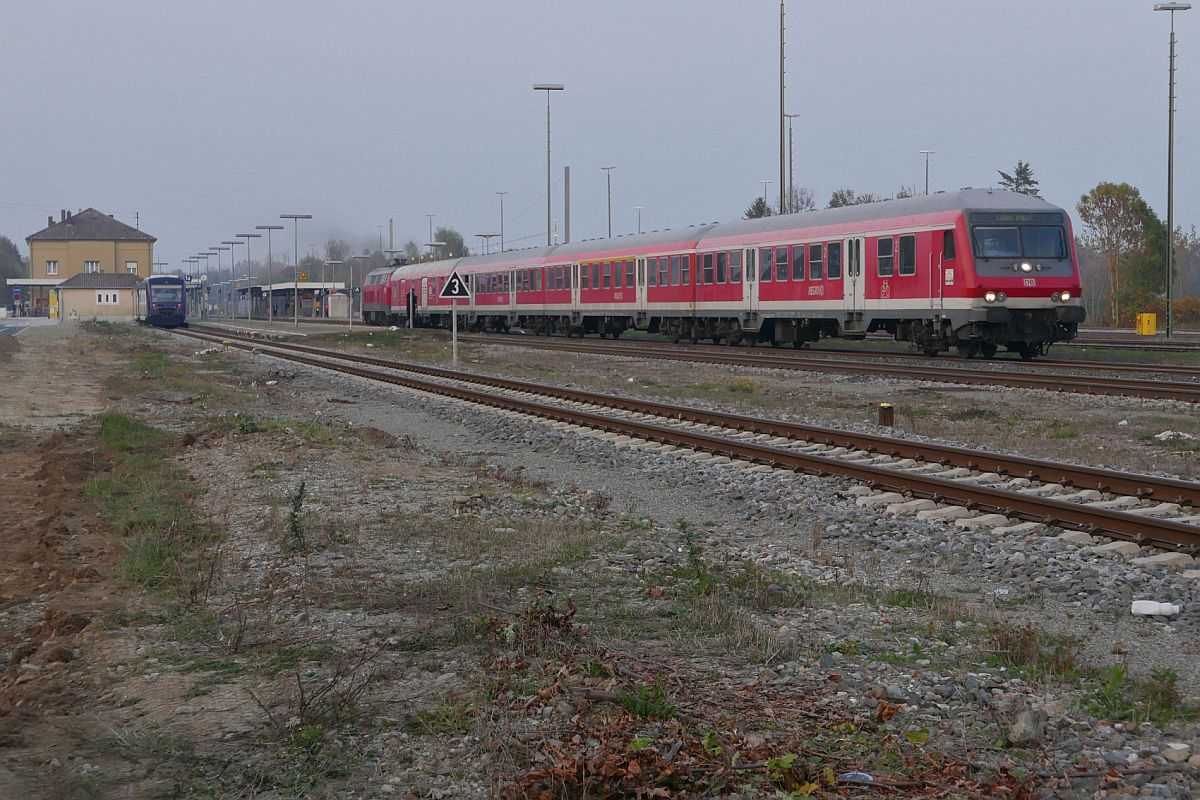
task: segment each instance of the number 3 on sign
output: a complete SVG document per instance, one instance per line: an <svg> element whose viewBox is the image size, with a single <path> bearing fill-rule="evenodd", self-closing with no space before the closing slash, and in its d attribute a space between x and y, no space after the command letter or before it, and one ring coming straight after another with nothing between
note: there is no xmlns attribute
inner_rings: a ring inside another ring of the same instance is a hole
<svg viewBox="0 0 1200 800"><path fill-rule="evenodd" d="M464 280L454 272L449 277L439 294L439 299L469 299L471 296L470 290L465 280Z"/></svg>

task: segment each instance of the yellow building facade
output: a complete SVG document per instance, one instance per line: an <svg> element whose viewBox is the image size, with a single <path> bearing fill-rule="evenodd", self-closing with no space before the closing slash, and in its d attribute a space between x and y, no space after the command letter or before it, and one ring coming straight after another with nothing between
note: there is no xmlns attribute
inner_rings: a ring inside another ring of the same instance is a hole
<svg viewBox="0 0 1200 800"><path fill-rule="evenodd" d="M74 213L62 211L58 222L51 217L46 228L25 238L30 250L29 278L9 279L8 284L16 289L12 297L18 313L45 315L58 303L52 303L54 292L61 283L77 275L95 273L133 275L143 279L152 274L154 262L153 250L156 238L93 208Z"/></svg>

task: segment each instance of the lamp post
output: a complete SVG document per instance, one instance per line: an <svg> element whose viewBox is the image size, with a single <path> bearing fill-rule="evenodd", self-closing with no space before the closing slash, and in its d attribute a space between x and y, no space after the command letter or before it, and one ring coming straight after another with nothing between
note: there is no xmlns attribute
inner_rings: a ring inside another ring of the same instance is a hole
<svg viewBox="0 0 1200 800"><path fill-rule="evenodd" d="M533 84L534 91L546 91L547 123L547 167L546 171L547 179L547 246L552 245L552 214L551 151L551 114L550 97L552 91L561 91L565 88L564 84L546 84Z"/></svg>
<svg viewBox="0 0 1200 800"><path fill-rule="evenodd" d="M222 245L227 245L231 253L230 270L230 279L226 289L226 317L233 316L229 307L230 303L233 298L233 287L235 280L235 269L236 253L233 248L238 245L243 244L240 240L222 240Z"/></svg>
<svg viewBox="0 0 1200 800"><path fill-rule="evenodd" d="M925 189L924 194L929 195L929 157L936 152L927 148L917 151L925 156Z"/></svg>
<svg viewBox="0 0 1200 800"><path fill-rule="evenodd" d="M230 251L231 248L226 246L214 246L209 249L216 252L218 259L218 304L221 310L222 316L227 316L227 306L224 300L224 295L220 287L223 285L223 266L221 253L225 251Z"/></svg>
<svg viewBox="0 0 1200 800"><path fill-rule="evenodd" d="M433 241L433 233L432 220L436 215L427 213L425 216L427 217L429 230L429 241Z"/></svg>
<svg viewBox="0 0 1200 800"><path fill-rule="evenodd" d="M797 209L795 208L794 171L794 141L792 120L802 115L798 113L784 113L787 120L788 136L788 146L787 207L786 209L787 213L794 213Z"/></svg>
<svg viewBox="0 0 1200 800"><path fill-rule="evenodd" d="M207 316L209 301L208 277L209 275L209 263L208 258L211 256L217 256L220 265L220 253L210 249L202 253L206 258L205 273L201 282L204 284L205 302L204 316ZM218 277L219 279L220 269L218 266Z"/></svg>
<svg viewBox="0 0 1200 800"><path fill-rule="evenodd" d="M476 233L475 236L484 240L485 246L485 255L490 253L490 239L499 236L499 234L494 232L489 233Z"/></svg>
<svg viewBox="0 0 1200 800"><path fill-rule="evenodd" d="M301 219L312 219L312 214L281 214L280 219L292 219L294 224L294 325L298 327L299 290L298 283L299 268L298 233L298 221Z"/></svg>
<svg viewBox="0 0 1200 800"><path fill-rule="evenodd" d="M322 304L321 315L324 319L328 317L328 313L325 306L328 295L328 291L325 280L326 274L325 267L340 265L344 262L341 260L324 260L322 263Z"/></svg>
<svg viewBox="0 0 1200 800"><path fill-rule="evenodd" d="M267 231L268 247L267 273L269 289L268 306L268 324L273 325L273 289L272 266L272 231L285 229L283 225L255 225L256 230L263 230Z"/></svg>
<svg viewBox="0 0 1200 800"><path fill-rule="evenodd" d="M505 249L504 234L504 196L509 193L505 191L497 191L496 193L500 198L500 240L501 252L503 253Z"/></svg>
<svg viewBox="0 0 1200 800"><path fill-rule="evenodd" d="M250 239L255 238L261 238L261 234L253 233L239 233L237 237L246 239L247 271L247 317L248 325L251 321L252 303L252 298L251 289L252 285Z"/></svg>
<svg viewBox="0 0 1200 800"><path fill-rule="evenodd" d="M371 257L367 255L351 255L352 261L350 279L350 291L349 328L351 332L353 328L354 310L354 298L355 268L360 261L364 259ZM362 306L360 299L360 311Z"/></svg>
<svg viewBox="0 0 1200 800"><path fill-rule="evenodd" d="M1173 166L1175 87L1175 48L1176 40L1174 28L1174 12L1190 10L1192 4L1180 2L1157 3L1153 10L1170 12L1171 25L1170 38L1169 71L1168 157L1167 227L1166 282L1166 335L1169 339L1173 334L1173 272L1174 250L1173 201Z"/></svg>
<svg viewBox="0 0 1200 800"><path fill-rule="evenodd" d="M764 212L768 212L769 208L767 204L767 186L773 181L764 179L759 181L762 185L762 197L764 204Z"/></svg>
<svg viewBox="0 0 1200 800"><path fill-rule="evenodd" d="M606 172L607 190L608 212L608 238L612 238L612 204L611 181L611 171L617 167L613 166L602 166L601 169Z"/></svg>
<svg viewBox="0 0 1200 800"><path fill-rule="evenodd" d="M642 211L646 207L638 206L634 208L638 211L638 233L641 234L642 232Z"/></svg>

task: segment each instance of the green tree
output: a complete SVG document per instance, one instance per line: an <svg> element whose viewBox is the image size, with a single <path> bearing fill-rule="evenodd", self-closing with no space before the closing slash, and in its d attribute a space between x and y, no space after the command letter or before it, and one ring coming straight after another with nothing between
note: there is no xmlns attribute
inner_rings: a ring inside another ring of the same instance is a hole
<svg viewBox="0 0 1200 800"><path fill-rule="evenodd" d="M833 191L827 208L836 208L875 202L881 199L877 197L872 193L866 193L856 194L854 190L850 188L844 188Z"/></svg>
<svg viewBox="0 0 1200 800"><path fill-rule="evenodd" d="M420 247L415 241L410 239L403 244L404 256L409 263L415 263L420 260L422 255Z"/></svg>
<svg viewBox="0 0 1200 800"><path fill-rule="evenodd" d="M744 219L756 219L771 216L774 212L772 208L767 204L764 198L760 196L747 208L744 214Z"/></svg>
<svg viewBox="0 0 1200 800"><path fill-rule="evenodd" d="M1165 280L1162 276L1163 252L1166 240L1165 227L1141 196L1139 190L1126 183L1102 182L1080 198L1077 209L1084 227L1080 239L1088 247L1100 254L1103 259L1108 279L1108 322L1119 325L1124 319L1124 311L1133 303L1145 302L1147 295L1165 289ZM1160 277L1156 288L1154 273L1156 268Z"/></svg>
<svg viewBox="0 0 1200 800"><path fill-rule="evenodd" d="M915 196L915 187L911 186L902 186L897 191L895 195L895 199L901 199L910 198Z"/></svg>
<svg viewBox="0 0 1200 800"><path fill-rule="evenodd" d="M435 241L442 242L446 246L442 248L438 248L442 257L450 258L459 257L467 255L467 251L462 234L452 228L442 227L437 227L435 234Z"/></svg>
<svg viewBox="0 0 1200 800"><path fill-rule="evenodd" d="M21 255L16 245L8 238L0 235L0 284L6 278L23 278L28 277L28 262Z"/></svg>
<svg viewBox="0 0 1200 800"><path fill-rule="evenodd" d="M1034 177L1033 171L1029 163L1019 160L1011 174L998 170L999 175L1001 176L1000 185L1002 189L1025 194L1034 197L1040 197L1039 183Z"/></svg>

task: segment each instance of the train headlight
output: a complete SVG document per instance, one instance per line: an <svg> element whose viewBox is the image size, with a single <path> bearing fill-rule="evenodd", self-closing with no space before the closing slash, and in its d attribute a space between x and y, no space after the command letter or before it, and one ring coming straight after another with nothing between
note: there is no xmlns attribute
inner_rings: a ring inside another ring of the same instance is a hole
<svg viewBox="0 0 1200 800"><path fill-rule="evenodd" d="M1025 261L1020 264L1020 270L1027 273L1033 271L1033 265L1029 262Z"/></svg>
<svg viewBox="0 0 1200 800"><path fill-rule="evenodd" d="M1051 294L1051 301L1057 303L1062 302L1062 293L1056 292Z"/></svg>
<svg viewBox="0 0 1200 800"><path fill-rule="evenodd" d="M989 303L994 303L997 299L997 293L989 290L990 291L985 292L984 297L985 301Z"/></svg>
<svg viewBox="0 0 1200 800"><path fill-rule="evenodd" d="M1062 302L1067 302L1072 298L1072 294L1068 291L1063 291L1061 294L1061 298Z"/></svg>
<svg viewBox="0 0 1200 800"><path fill-rule="evenodd" d="M998 302L1002 302L1007 301L1008 297L1006 293L1001 291L997 294L996 298Z"/></svg>

